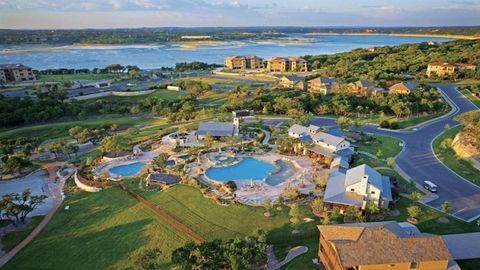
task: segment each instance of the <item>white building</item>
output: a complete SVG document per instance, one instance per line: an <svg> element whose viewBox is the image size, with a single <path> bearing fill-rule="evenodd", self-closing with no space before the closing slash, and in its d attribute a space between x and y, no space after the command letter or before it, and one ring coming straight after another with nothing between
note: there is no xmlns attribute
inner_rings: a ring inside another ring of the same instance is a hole
<svg viewBox="0 0 480 270"><path fill-rule="evenodd" d="M315 144L330 152L335 153L350 148L350 144L347 140L342 137L337 136L329 134L325 132L321 131L320 127L314 125L310 125L307 127L299 125L293 125L288 129L288 133L290 137L298 138L304 141L312 140Z"/></svg>
<svg viewBox="0 0 480 270"><path fill-rule="evenodd" d="M324 202L335 205L354 206L363 209L365 209L371 201L383 208L387 208L391 200L392 202L391 184L388 176L383 176L375 170L367 165L364 164L348 170L345 173L337 170L333 171L332 172L329 177L324 196Z"/></svg>

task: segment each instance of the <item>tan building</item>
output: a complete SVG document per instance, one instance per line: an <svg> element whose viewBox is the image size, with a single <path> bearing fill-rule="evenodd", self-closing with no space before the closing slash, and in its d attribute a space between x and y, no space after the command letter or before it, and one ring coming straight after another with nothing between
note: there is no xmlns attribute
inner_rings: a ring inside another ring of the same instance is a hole
<svg viewBox="0 0 480 270"><path fill-rule="evenodd" d="M318 77L307 81L307 91L315 93L319 93L323 95L327 95L340 90L340 86L335 77Z"/></svg>
<svg viewBox="0 0 480 270"><path fill-rule="evenodd" d="M318 256L327 270L409 270L413 269L420 270L446 270L452 257L442 237L428 234L423 234L414 226L389 221L387 222L359 223L336 225L319 225L320 236Z"/></svg>
<svg viewBox="0 0 480 270"><path fill-rule="evenodd" d="M280 78L277 85L280 88L289 89L293 89L306 90L306 84L305 79L304 77L294 76L284 76Z"/></svg>
<svg viewBox="0 0 480 270"><path fill-rule="evenodd" d="M224 62L225 68L233 70L242 70L255 69L259 69L263 68L263 59L253 55L249 55L251 56L229 56L225 58Z"/></svg>
<svg viewBox="0 0 480 270"><path fill-rule="evenodd" d="M407 82L401 82L391 86L389 89L389 94L406 95L410 94L411 92L415 91L416 87L415 85Z"/></svg>
<svg viewBox="0 0 480 270"><path fill-rule="evenodd" d="M433 76L445 76L452 75L464 70L474 70L476 69L476 65L470 64L454 63L440 62L435 62L437 63L432 63L428 64L427 71L427 73L426 73L428 77Z"/></svg>
<svg viewBox="0 0 480 270"><path fill-rule="evenodd" d="M289 72L287 71L296 72L307 72L308 70L307 64L308 62L304 59L300 57L274 57L270 59L269 59L267 63L267 67L268 71L273 72Z"/></svg>
<svg viewBox="0 0 480 270"><path fill-rule="evenodd" d="M347 89L348 87L348 92L353 95L360 96L365 96L370 95L374 88L375 88L374 84L367 80L358 80L358 81L348 84Z"/></svg>
<svg viewBox="0 0 480 270"><path fill-rule="evenodd" d="M25 66L21 64L2 64L4 65L0 65L0 81L7 82L17 82L32 81L36 80L35 76L32 71L32 68Z"/></svg>

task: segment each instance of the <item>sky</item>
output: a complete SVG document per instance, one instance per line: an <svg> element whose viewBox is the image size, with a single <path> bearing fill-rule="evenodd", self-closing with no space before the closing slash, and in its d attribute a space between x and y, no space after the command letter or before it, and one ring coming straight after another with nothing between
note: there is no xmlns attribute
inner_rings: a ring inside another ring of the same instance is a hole
<svg viewBox="0 0 480 270"><path fill-rule="evenodd" d="M480 0L386 0L382 1L348 0L325 1L321 0L240 0L236 1L214 0L49 0L0 0L0 28L19 29L67 29L90 28L124 28L176 26L181 27L204 26L364 26L457 26L480 25Z"/></svg>

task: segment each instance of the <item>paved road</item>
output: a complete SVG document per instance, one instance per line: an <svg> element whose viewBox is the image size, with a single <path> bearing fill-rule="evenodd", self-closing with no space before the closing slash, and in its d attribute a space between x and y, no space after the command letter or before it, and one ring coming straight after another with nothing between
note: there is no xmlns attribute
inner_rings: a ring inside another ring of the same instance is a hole
<svg viewBox="0 0 480 270"><path fill-rule="evenodd" d="M437 184L439 188L437 195L440 197L427 203L428 205L439 209L441 205L446 200L450 202L452 207L452 214L459 218L469 221L476 219L480 216L480 188L456 174L447 167L436 158L431 147L431 143L439 134L443 132L445 124L449 124L451 127L460 124L453 119L456 115L469 111L478 109L451 84L438 84L439 89L456 105L456 113L450 116L426 125L414 131L396 132L379 129L375 126L365 126L358 129L371 133L392 136L400 139L405 142L404 150L397 156L396 160L397 166L401 169L409 176L414 178L420 185L426 180L430 180ZM312 122L318 125L335 125L333 120L320 118L316 118Z"/></svg>

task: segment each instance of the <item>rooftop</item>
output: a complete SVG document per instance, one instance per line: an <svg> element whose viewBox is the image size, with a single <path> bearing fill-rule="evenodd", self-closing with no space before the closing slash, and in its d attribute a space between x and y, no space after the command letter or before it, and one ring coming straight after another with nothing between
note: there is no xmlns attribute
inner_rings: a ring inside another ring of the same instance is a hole
<svg viewBox="0 0 480 270"><path fill-rule="evenodd" d="M442 238L438 236L423 234L419 235L415 234L411 234L397 223L393 221L388 222L359 223L353 224L331 225L322 225L318 226L321 234L325 239L335 246L339 259L344 267L351 267L361 265L365 265L416 262L427 261L447 261L453 259Z"/></svg>
<svg viewBox="0 0 480 270"><path fill-rule="evenodd" d="M149 175L149 179L152 181L159 182L167 184L173 184L178 183L180 182L180 178L179 176L163 173L152 173Z"/></svg>
<svg viewBox="0 0 480 270"><path fill-rule="evenodd" d="M201 122L199 125L198 132L197 130L197 135L206 135L210 133L211 135L216 137L227 136L231 136L233 135L234 127L233 123L227 122Z"/></svg>
<svg viewBox="0 0 480 270"><path fill-rule="evenodd" d="M31 67L27 66L26 66L22 64L16 63L18 64L0 64L0 69L31 69Z"/></svg>

